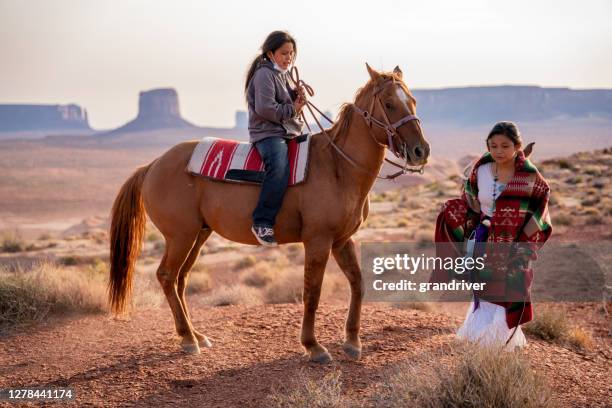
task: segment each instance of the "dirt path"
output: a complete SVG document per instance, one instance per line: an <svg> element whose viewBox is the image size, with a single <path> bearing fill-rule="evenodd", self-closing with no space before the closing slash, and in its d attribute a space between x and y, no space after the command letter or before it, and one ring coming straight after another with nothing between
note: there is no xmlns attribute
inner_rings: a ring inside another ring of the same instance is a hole
<svg viewBox="0 0 612 408"><path fill-rule="evenodd" d="M211 407L266 406L265 398L273 387L301 375L321 375L337 368L342 372L343 389L348 397L361 403L371 396L387 369L400 361L423 361L430 358L446 359L453 349L453 330L460 321L447 315L411 310L400 310L377 304L369 304L364 307L363 331L364 353L362 361L354 362L345 358L341 350L342 329L346 308L340 305L322 304L316 326L320 341L330 350L335 360L331 365L323 366L306 362L298 341L301 305L234 306L211 308L193 305L194 324L213 339L214 347L196 356L183 355L179 349L168 307L135 312L131 321L117 321L102 315L50 320L44 324L0 338L0 388L23 386L70 386L77 392L76 406L158 406L162 405ZM587 356L531 339L527 354L534 368L543 375L551 385L562 406L605 406L612 401L609 385L609 358L600 353Z"/></svg>

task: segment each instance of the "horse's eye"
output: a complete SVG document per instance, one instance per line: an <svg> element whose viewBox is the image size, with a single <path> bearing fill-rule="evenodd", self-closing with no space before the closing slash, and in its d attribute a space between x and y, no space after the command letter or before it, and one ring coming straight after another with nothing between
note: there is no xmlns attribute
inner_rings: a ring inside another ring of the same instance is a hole
<svg viewBox="0 0 612 408"><path fill-rule="evenodd" d="M390 109L394 106L389 102L385 102L385 108Z"/></svg>

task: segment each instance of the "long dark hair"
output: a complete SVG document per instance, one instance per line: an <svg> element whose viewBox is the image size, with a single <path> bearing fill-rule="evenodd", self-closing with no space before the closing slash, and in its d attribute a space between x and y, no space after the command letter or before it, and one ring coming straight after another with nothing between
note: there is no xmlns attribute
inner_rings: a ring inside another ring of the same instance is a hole
<svg viewBox="0 0 612 408"><path fill-rule="evenodd" d="M268 59L267 54L268 51L274 52L288 42L292 43L294 50L294 55L297 55L297 48L295 39L286 31L274 31L268 35L261 47L261 53L254 58L247 73L245 84L245 94L247 90L249 83L253 76L259 64Z"/></svg>
<svg viewBox="0 0 612 408"><path fill-rule="evenodd" d="M522 147L522 139L519 131L517 126L513 122L503 121L495 124L489 133L486 141L487 147L490 139L494 136L500 134L505 136L511 140L515 146Z"/></svg>

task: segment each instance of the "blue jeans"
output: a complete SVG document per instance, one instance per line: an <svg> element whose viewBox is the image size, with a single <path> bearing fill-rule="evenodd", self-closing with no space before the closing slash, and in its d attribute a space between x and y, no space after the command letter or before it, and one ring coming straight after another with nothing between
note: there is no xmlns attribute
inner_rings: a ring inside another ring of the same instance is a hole
<svg viewBox="0 0 612 408"><path fill-rule="evenodd" d="M254 144L263 160L265 171L264 177L258 202L252 216L254 225L261 225L269 227L274 227L276 216L281 207L284 195L288 185L290 171L289 166L287 140L281 137L268 137Z"/></svg>

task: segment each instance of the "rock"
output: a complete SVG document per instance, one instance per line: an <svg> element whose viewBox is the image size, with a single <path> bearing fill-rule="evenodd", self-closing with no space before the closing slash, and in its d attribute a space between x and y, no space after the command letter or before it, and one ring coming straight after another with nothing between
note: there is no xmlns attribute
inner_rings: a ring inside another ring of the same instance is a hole
<svg viewBox="0 0 612 408"><path fill-rule="evenodd" d="M56 132L70 130L91 130L88 121L87 111L79 106L74 104L64 105L37 105L15 104L2 104L0 107L0 131L54 131Z"/></svg>
<svg viewBox="0 0 612 408"><path fill-rule="evenodd" d="M135 119L120 127L104 134L105 135L114 135L124 133L154 130L161 129L194 127L194 125L182 118L180 112L177 92L172 88L163 88L140 92L139 99L139 112Z"/></svg>
<svg viewBox="0 0 612 408"><path fill-rule="evenodd" d="M592 186L599 189L603 189L606 185L607 184L607 180L602 178L600 178L593 180L592 185Z"/></svg>

